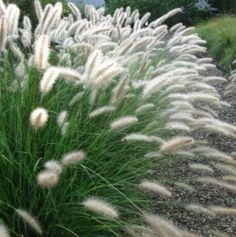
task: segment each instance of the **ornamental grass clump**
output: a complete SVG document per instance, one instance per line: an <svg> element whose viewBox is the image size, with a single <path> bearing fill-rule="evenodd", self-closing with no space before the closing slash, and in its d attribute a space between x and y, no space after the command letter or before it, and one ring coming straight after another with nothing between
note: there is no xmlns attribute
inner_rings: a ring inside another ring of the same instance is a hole
<svg viewBox="0 0 236 237"><path fill-rule="evenodd" d="M0 67L1 76L0 85L0 137L1 150L0 169L1 182L0 191L0 217L4 223L0 227L0 232L4 235L32 237L41 235L46 237L69 236L81 236L92 237L129 235L134 226L147 231L148 236L169 236L187 236L188 232L181 230L164 218L149 214L154 201L149 199L149 192L159 194L156 198L172 199L172 192L161 179L156 181L152 171L157 171L164 161L176 156L197 158L202 152L209 160L217 156L216 161L225 161L233 165L233 158L215 149L213 157L210 148L198 147L198 142L193 137L192 132L204 130L223 135L235 136L236 130L234 126L218 120L214 107L221 108L229 105L223 102L211 82L215 79L201 74L214 66L208 58L200 60L196 55L206 51L203 41L190 29L179 23L170 29L163 22L182 10L176 9L152 22L148 21L150 13L141 18L137 10L132 12L130 8L116 10L114 15L104 15L105 8L96 9L92 6L86 6L83 19L79 8L72 3L67 4L70 10L67 16L62 15L62 5L59 1L54 5L48 4L43 8L39 0L35 0L35 10L38 22L35 28L27 16L20 16L20 9L14 4L6 4L0 0L0 50L1 54ZM223 186L228 178L223 181L206 177L198 181ZM195 190L186 184L179 182L179 186ZM200 108L195 105L200 102L207 107ZM228 184L227 188L232 190L235 186ZM144 236L134 230L136 236ZM145 220L150 227L145 225Z"/></svg>

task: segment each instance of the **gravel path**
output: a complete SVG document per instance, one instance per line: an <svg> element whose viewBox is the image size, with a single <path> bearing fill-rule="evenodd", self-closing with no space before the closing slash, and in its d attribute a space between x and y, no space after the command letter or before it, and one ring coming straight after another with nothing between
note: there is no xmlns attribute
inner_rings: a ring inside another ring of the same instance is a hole
<svg viewBox="0 0 236 237"><path fill-rule="evenodd" d="M168 202L158 199L156 207L156 213L167 218L167 219L172 220L174 224L204 237L227 236L236 236L236 216L212 216L205 214L196 214L186 209L186 205L191 204L200 204L204 206L213 205L236 208L236 194L219 187L211 185L205 185L198 182L195 180L200 176L208 176L201 172L192 171L189 167L189 163L193 163L193 160L182 160L173 163L159 171L158 170L157 179L163 180L163 176L167 180L176 180L179 182L187 183L193 187L195 191L181 189L177 187L171 182L168 186L170 187L174 197ZM197 140L207 140L211 146L216 148L229 154L230 153L236 150L236 139L213 135L205 132L201 132L194 135ZM224 121L226 121L236 125L236 107L229 108L225 108L219 112L219 118ZM212 167L215 171L214 175L208 175L218 177L222 175L222 174L214 168L214 162L205 159L200 161ZM219 69L208 71L208 76L221 76L226 77L225 73ZM222 96L225 85L218 85L216 86ZM232 98L223 98L228 102ZM219 235L222 231L225 235ZM218 236L216 232L211 232L214 231L218 231Z"/></svg>

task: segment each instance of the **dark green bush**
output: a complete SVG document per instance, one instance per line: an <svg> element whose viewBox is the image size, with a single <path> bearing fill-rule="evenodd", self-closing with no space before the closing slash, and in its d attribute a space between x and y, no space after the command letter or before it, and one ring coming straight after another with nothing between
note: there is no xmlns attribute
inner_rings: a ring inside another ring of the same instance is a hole
<svg viewBox="0 0 236 237"><path fill-rule="evenodd" d="M21 16L26 15L32 20L35 25L37 20L34 9L34 0L8 0L4 2L11 3L17 4L17 5L21 10ZM43 6L49 3L55 4L58 0L40 0ZM62 2L64 3L68 0L64 0Z"/></svg>
<svg viewBox="0 0 236 237"><path fill-rule="evenodd" d="M213 7L217 8L219 12L230 13L236 13L236 1L234 0L211 0L209 1Z"/></svg>
<svg viewBox="0 0 236 237"><path fill-rule="evenodd" d="M195 24L195 23L212 15L212 12L211 12L204 10L199 10L195 7L193 6L199 1L197 0L165 0L167 1L159 0L106 0L106 4L108 9L108 12L113 13L116 8L120 7L124 7L131 6L132 9L139 9L140 13L143 14L147 12L149 12L153 15L151 19L153 20L163 15L169 11L175 8L179 7L183 8L183 14L177 16L172 19L172 23L175 23L180 21L185 23L186 24Z"/></svg>

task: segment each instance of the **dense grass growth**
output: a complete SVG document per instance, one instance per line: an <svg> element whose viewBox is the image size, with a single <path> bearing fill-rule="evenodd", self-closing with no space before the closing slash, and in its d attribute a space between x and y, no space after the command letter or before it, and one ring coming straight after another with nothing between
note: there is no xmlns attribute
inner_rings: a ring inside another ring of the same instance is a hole
<svg viewBox="0 0 236 237"><path fill-rule="evenodd" d="M207 52L203 42L192 30L179 23L170 29L163 24L165 20L179 13L181 9L175 9L152 22L148 21L149 13L141 18L137 10L132 12L130 8L116 10L114 15L104 15L105 9L96 9L92 6L86 6L84 19L79 9L72 3L68 4L71 14L63 15L63 5L59 2L54 5L47 4L44 8L38 0L34 2L38 24L34 27L28 17L23 17L21 21L19 8L13 4L6 5L0 0L0 50L1 54L0 107L0 177L2 181L0 188L0 236L29 237L42 235L46 237L73 236L99 237L144 236L188 236L188 232L184 232L162 218L150 214L153 203L141 190L151 192L164 202L173 196L161 179L156 181L153 174L170 159L178 159L189 157L198 157L201 152L209 159L212 151L210 148L195 148L199 144L192 136L193 131L203 130L235 137L236 127L214 118L217 114L213 109L226 106L211 83L217 81L225 81L225 78L200 76L201 74L214 66L209 58L199 59L196 54ZM194 106L199 102L206 107L200 108ZM223 155L214 149L215 155ZM176 182L170 178L169 183Z"/></svg>
<svg viewBox="0 0 236 237"><path fill-rule="evenodd" d="M236 56L236 40L235 42L236 34L236 30L234 26L236 22L236 18L233 16L223 16L218 18L210 20L210 21L199 25L197 28L197 31L201 37L207 41L210 56L217 60L221 65L228 69L232 64L232 63Z"/></svg>

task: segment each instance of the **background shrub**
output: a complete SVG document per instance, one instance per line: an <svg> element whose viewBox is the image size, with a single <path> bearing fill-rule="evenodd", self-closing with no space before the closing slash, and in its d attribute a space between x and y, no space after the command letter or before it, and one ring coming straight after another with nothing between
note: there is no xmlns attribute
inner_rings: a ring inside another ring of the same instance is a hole
<svg viewBox="0 0 236 237"><path fill-rule="evenodd" d="M193 24L202 20L208 17L213 16L213 12L206 10L198 10L195 6L195 4L199 1L197 0L169 0L165 1L161 0L149 0L145 1L141 0L106 0L107 8L108 6L108 11L112 13L116 8L120 7L124 7L131 6L132 9L139 9L140 13L143 14L147 12L151 12L151 19L155 19L163 15L172 9L180 7L184 9L183 14L176 16L168 22L175 23L180 21L186 24Z"/></svg>
<svg viewBox="0 0 236 237"><path fill-rule="evenodd" d="M222 16L222 17L215 19L213 19L206 23L201 24L197 27L197 31L203 39L204 38L207 42L210 56L217 60L220 64L221 65L227 68L231 65L236 56L236 28L231 26L233 26L236 24L236 17L230 16Z"/></svg>
<svg viewBox="0 0 236 237"><path fill-rule="evenodd" d="M236 1L232 0L210 0L209 2L211 3L213 7L217 8L219 12L228 13L236 13Z"/></svg>

